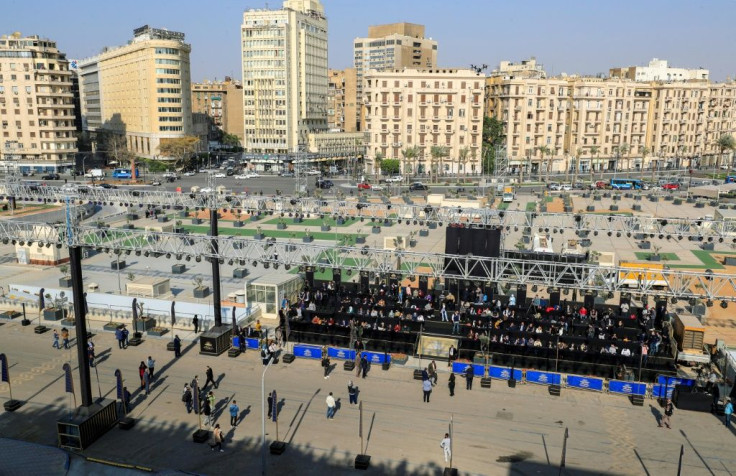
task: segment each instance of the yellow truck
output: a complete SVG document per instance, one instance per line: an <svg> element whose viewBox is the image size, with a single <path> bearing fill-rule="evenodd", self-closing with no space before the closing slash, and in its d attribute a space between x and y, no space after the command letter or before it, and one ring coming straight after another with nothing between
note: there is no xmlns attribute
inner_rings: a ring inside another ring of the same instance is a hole
<svg viewBox="0 0 736 476"><path fill-rule="evenodd" d="M619 284L631 288L640 288L642 283L646 282L651 283L652 288L663 289L668 288L668 284L662 272L664 269L664 265L660 263L638 262L633 262L621 261L618 268L622 268L618 274Z"/></svg>
<svg viewBox="0 0 736 476"><path fill-rule="evenodd" d="M513 201L515 197L514 188L511 186L508 186L504 187L502 198L502 202L507 203L509 203Z"/></svg>

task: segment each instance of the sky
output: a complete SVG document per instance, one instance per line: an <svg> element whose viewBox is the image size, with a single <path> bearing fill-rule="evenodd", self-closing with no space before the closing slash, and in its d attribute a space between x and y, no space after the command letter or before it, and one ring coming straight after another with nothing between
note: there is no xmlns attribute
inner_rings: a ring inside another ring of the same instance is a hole
<svg viewBox="0 0 736 476"><path fill-rule="evenodd" d="M323 0L328 22L330 68L352 67L352 40L365 35L370 25L404 21L426 25L426 35L438 41L438 66L443 67L467 67L471 64L487 64L490 72L502 60L518 61L535 56L550 75L607 73L610 67L644 65L652 58L668 59L671 66L709 68L713 80L721 81L736 76L735 32L733 21L736 11L736 0L545 0ZM243 11L250 8L281 8L282 1L244 0L68 0L2 0L4 14L0 19L0 35L19 31L25 35L35 34L54 40L69 59L80 59L98 54L103 47L125 45L132 37L133 29L143 25L183 32L192 46L191 75L194 83L206 79L240 78L240 29Z"/></svg>

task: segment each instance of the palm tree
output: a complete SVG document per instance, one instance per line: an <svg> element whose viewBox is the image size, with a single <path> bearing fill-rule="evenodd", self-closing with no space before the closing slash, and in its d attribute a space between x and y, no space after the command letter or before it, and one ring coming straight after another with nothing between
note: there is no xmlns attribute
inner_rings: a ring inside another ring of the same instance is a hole
<svg viewBox="0 0 736 476"><path fill-rule="evenodd" d="M577 183L577 179L578 173L580 166L580 159L583 153L583 150L580 146L576 151L576 156L574 160L573 180L572 183L575 184Z"/></svg>
<svg viewBox="0 0 736 476"><path fill-rule="evenodd" d="M448 151L447 147L443 146L432 146L430 150L431 159L430 177L433 172L436 178L438 174L438 169L442 164L442 159L448 155Z"/></svg>
<svg viewBox="0 0 736 476"><path fill-rule="evenodd" d="M403 169L404 175L408 182L408 175L407 171L408 169L407 165L415 160L418 154L418 148L415 146L411 147L401 150L402 158L403 156L404 165Z"/></svg>
<svg viewBox="0 0 736 476"><path fill-rule="evenodd" d="M620 160L621 156L624 156L628 154L629 150L630 149L628 144L624 142L617 147L617 154L618 158L617 163L617 168L618 166L618 161ZM627 170L628 171L630 167L630 157L626 158Z"/></svg>
<svg viewBox="0 0 736 476"><path fill-rule="evenodd" d="M468 157L470 153L470 148L466 146L458 151L458 164L461 165L464 173L467 174L467 170L465 168L465 164L467 163ZM458 173L459 175L459 171L458 169ZM457 168L460 169L460 167Z"/></svg>
<svg viewBox="0 0 736 476"><path fill-rule="evenodd" d="M552 152L550 148L545 145L537 147L539 152L540 152L543 163L544 161L546 166L546 182L549 183L550 172L551 166L551 160L548 160L545 162L545 156L549 156Z"/></svg>
<svg viewBox="0 0 736 476"><path fill-rule="evenodd" d="M716 143L717 147L719 148L720 154L717 160L716 168L720 168L722 164L721 162L723 158L724 153L727 149L731 151L736 150L736 140L732 135L728 134L724 134L719 137Z"/></svg>
<svg viewBox="0 0 736 476"><path fill-rule="evenodd" d="M592 156L591 160L591 164L590 171L591 181L593 180L594 164L594 159L597 159L597 157L599 153L599 147L597 146L592 146L590 149L591 156ZM602 176L602 169L601 171L601 178Z"/></svg>
<svg viewBox="0 0 736 476"><path fill-rule="evenodd" d="M374 170L374 174L376 178L377 181L378 179L382 162L385 158L385 155L381 152L376 152L374 156L374 164L373 162Z"/></svg>

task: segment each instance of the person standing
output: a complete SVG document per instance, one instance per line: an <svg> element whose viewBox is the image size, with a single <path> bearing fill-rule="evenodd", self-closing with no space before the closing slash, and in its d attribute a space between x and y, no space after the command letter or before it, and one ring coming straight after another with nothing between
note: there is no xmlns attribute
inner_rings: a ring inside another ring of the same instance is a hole
<svg viewBox="0 0 736 476"><path fill-rule="evenodd" d="M94 345L91 341L89 342L88 343L88 347L87 351L89 364L90 367L94 367L94 362L95 356Z"/></svg>
<svg viewBox="0 0 736 476"><path fill-rule="evenodd" d="M466 389L468 390L472 390L472 388L474 373L472 366L468 365L465 370L466 384Z"/></svg>
<svg viewBox="0 0 736 476"><path fill-rule="evenodd" d="M450 376L449 378L448 385L451 397L454 396L455 384L455 375L453 371Z"/></svg>
<svg viewBox="0 0 736 476"><path fill-rule="evenodd" d="M211 450L214 451L217 447L219 450L219 452L224 452L224 449L222 448L223 438L223 434L219 424L216 424L213 432L214 444L210 444Z"/></svg>
<svg viewBox="0 0 736 476"><path fill-rule="evenodd" d="M355 387L352 380L350 380L348 384L349 403L352 404L357 404L357 387Z"/></svg>
<svg viewBox="0 0 736 476"><path fill-rule="evenodd" d="M128 342L129 332L127 328L128 327L123 326L122 332L123 338L123 349L127 349L128 345Z"/></svg>
<svg viewBox="0 0 736 476"><path fill-rule="evenodd" d="M202 412L205 416L204 425L209 426L211 426L212 422L212 409L211 407L209 398L205 398L203 403L203 407Z"/></svg>
<svg viewBox="0 0 736 476"><path fill-rule="evenodd" d="M145 391L146 395L149 395L150 391L150 385L152 378L149 373L144 371L143 378L145 386Z"/></svg>
<svg viewBox="0 0 736 476"><path fill-rule="evenodd" d="M181 356L181 341L177 334L174 340L174 345L175 357L177 358Z"/></svg>
<svg viewBox="0 0 736 476"><path fill-rule="evenodd" d="M139 375L141 382L141 389L145 388L144 375L145 373L146 375L146 369L147 369L146 365L142 360L139 366Z"/></svg>
<svg viewBox="0 0 736 476"><path fill-rule="evenodd" d="M445 462L448 463L451 458L451 442L448 432L447 434L446 432L444 437L441 441L440 446L443 450Z"/></svg>
<svg viewBox="0 0 736 476"><path fill-rule="evenodd" d="M182 402L184 402L186 407L187 413L191 413L192 409L192 403L193 399L192 395L192 391L188 384L186 382L185 385L182 396Z"/></svg>
<svg viewBox="0 0 736 476"><path fill-rule="evenodd" d="M423 386L423 401L427 403L429 403L430 399L430 395L432 390L432 384L431 382L428 378L427 380L423 380L422 384Z"/></svg>
<svg viewBox="0 0 736 476"><path fill-rule="evenodd" d="M272 391L271 393L269 393L267 398L268 406L268 418L271 418L273 413L274 403L274 395Z"/></svg>
<svg viewBox="0 0 736 476"><path fill-rule="evenodd" d="M360 366L362 374L362 378L365 380L368 369L368 361L364 353L361 357Z"/></svg>
<svg viewBox="0 0 736 476"><path fill-rule="evenodd" d="M198 333L199 325L199 320L197 315L195 314L192 320L192 323L194 327L194 333L196 334Z"/></svg>
<svg viewBox="0 0 736 476"><path fill-rule="evenodd" d="M229 408L230 416L230 423L232 427L238 426L237 425L237 419L239 412L239 408L236 401L234 400L233 400Z"/></svg>
<svg viewBox="0 0 736 476"><path fill-rule="evenodd" d="M452 316L452 334L455 335L455 334L459 335L460 333L460 317L459 312L455 311Z"/></svg>
<svg viewBox="0 0 736 476"><path fill-rule="evenodd" d="M61 337L64 349L69 349L69 333L68 331L65 327L61 329Z"/></svg>
<svg viewBox="0 0 736 476"><path fill-rule="evenodd" d="M117 340L119 345L119 349L123 349L123 336L122 327L117 327L115 331L115 335L116 339Z"/></svg>
<svg viewBox="0 0 736 476"><path fill-rule="evenodd" d="M671 399L668 398L665 405L663 414L660 421L659 427L666 426L669 430L671 427L671 421L670 421L672 414L673 416L674 408Z"/></svg>
<svg viewBox="0 0 736 476"><path fill-rule="evenodd" d="M336 402L333 396L333 392L330 392L326 399L327 411L326 415L327 419L333 419L334 417L335 412L336 408Z"/></svg>
<svg viewBox="0 0 736 476"><path fill-rule="evenodd" d="M238 335L239 343L239 349L241 353L245 353L246 351L246 336L244 330L241 329Z"/></svg>
<svg viewBox="0 0 736 476"><path fill-rule="evenodd" d="M52 347L60 350L61 349L59 339L60 337L58 332L56 331L58 330L54 330L53 335L53 342Z"/></svg>
<svg viewBox="0 0 736 476"><path fill-rule="evenodd" d="M154 374L155 360L150 356L148 356L147 363L150 380L153 380L154 376Z"/></svg>
<svg viewBox="0 0 736 476"><path fill-rule="evenodd" d="M216 406L215 401L215 397L213 392L211 390L206 397L210 404L210 408L213 410L215 410Z"/></svg>
<svg viewBox="0 0 736 476"><path fill-rule="evenodd" d="M724 423L726 427L730 427L730 422L731 416L733 412L733 406L731 400L729 399L726 404L724 408Z"/></svg>
<svg viewBox="0 0 736 476"><path fill-rule="evenodd" d="M203 389L207 387L207 385L211 382L215 389L219 388L214 379L213 371L210 366L206 366L206 380Z"/></svg>
<svg viewBox="0 0 736 476"><path fill-rule="evenodd" d="M457 352L454 346L452 345L451 345L448 352L448 367L452 366L453 361L457 358Z"/></svg>
<svg viewBox="0 0 736 476"><path fill-rule="evenodd" d="M437 366L435 360L432 360L428 367L428 375L429 377L432 381L432 385L436 385L438 379L437 370Z"/></svg>
<svg viewBox="0 0 736 476"><path fill-rule="evenodd" d="M124 413L130 412L131 408L131 394L128 390L127 387L123 387L123 395L124 409Z"/></svg>
<svg viewBox="0 0 736 476"><path fill-rule="evenodd" d="M324 374L324 379L329 379L330 364L330 360L328 355L326 351L326 347L323 347L323 351L321 360L321 364L323 368Z"/></svg>

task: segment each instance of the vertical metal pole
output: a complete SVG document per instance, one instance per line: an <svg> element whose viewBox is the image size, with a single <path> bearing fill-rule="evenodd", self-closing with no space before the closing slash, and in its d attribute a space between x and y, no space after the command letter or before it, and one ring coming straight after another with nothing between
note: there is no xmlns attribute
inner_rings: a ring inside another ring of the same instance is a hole
<svg viewBox="0 0 736 476"><path fill-rule="evenodd" d="M216 256L211 258L213 287L213 298L214 326L218 327L222 325L221 306L221 294L220 279L219 258ZM210 226L211 246L214 254L218 255L218 244L217 240L218 232L218 224L217 209L213 203L210 212Z"/></svg>
<svg viewBox="0 0 736 476"><path fill-rule="evenodd" d="M451 418L449 426L450 442L450 460L449 462L451 470L453 467L453 456L454 450L453 452L454 442L454 414L451 414Z"/></svg>
<svg viewBox="0 0 736 476"><path fill-rule="evenodd" d="M81 267L81 247L73 246L69 248L73 303L75 318L75 324L77 343L77 354L80 378L80 392L83 406L87 407L93 404L91 392L90 372L86 354L87 350L87 333L84 304L84 298L83 279Z"/></svg>
<svg viewBox="0 0 736 476"><path fill-rule="evenodd" d="M273 361L273 356L271 355L268 362L263 371L261 385L261 401L262 431L261 454L261 474L265 476L267 472L266 467L266 429L265 390L265 376L268 369ZM272 410L277 411L277 409L275 408ZM274 406L277 404L273 402Z"/></svg>
<svg viewBox="0 0 736 476"><path fill-rule="evenodd" d="M566 446L567 440L569 436L568 428L566 426L564 435L563 444L562 455L558 475L561 475L562 471L563 470L561 469L565 467L566 451Z"/></svg>
<svg viewBox="0 0 736 476"><path fill-rule="evenodd" d="M684 451L684 445L681 445L681 449L679 457L678 468L677 476L681 476L682 462Z"/></svg>

